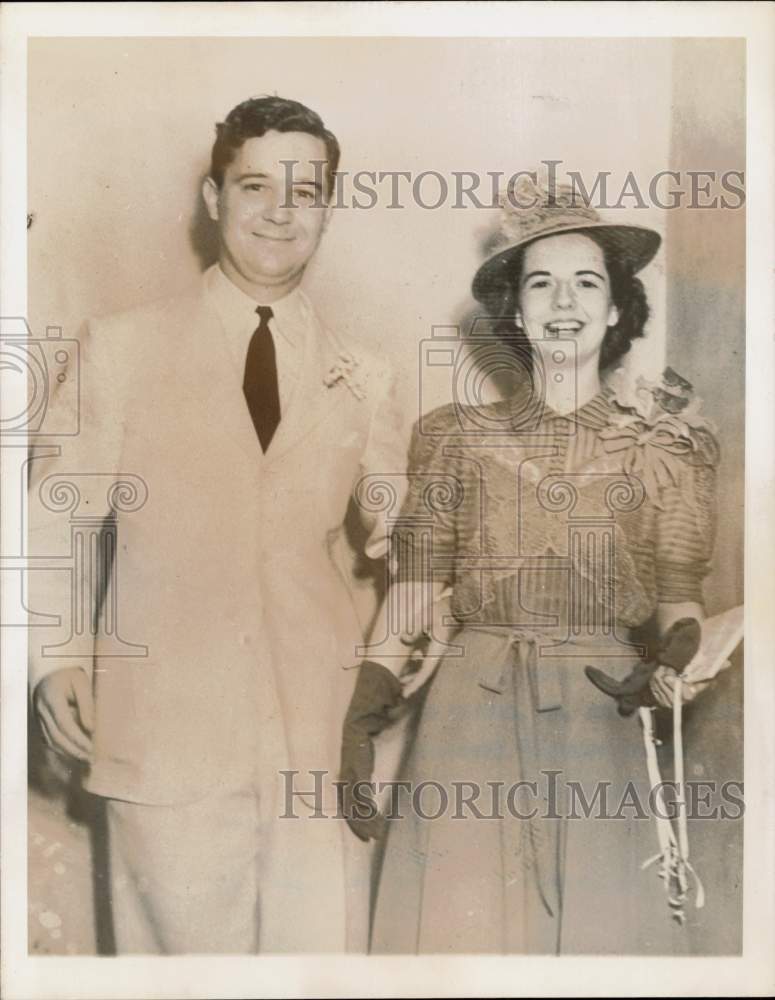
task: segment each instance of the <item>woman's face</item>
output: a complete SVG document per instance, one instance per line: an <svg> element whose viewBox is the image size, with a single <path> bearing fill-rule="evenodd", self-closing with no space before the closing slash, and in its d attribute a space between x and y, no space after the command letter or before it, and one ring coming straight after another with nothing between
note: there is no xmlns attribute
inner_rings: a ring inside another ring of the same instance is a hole
<svg viewBox="0 0 775 1000"><path fill-rule="evenodd" d="M520 284L517 323L532 342L547 341L550 348L553 337L575 341L577 364L597 359L607 328L618 322L618 311L612 300L610 281L602 249L591 239L581 234L569 233L544 238L528 246L524 254Z"/></svg>

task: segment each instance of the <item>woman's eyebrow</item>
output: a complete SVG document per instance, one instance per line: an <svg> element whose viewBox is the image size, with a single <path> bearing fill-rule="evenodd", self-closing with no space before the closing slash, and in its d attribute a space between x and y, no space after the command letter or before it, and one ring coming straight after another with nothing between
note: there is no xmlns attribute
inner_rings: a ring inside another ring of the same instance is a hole
<svg viewBox="0 0 775 1000"><path fill-rule="evenodd" d="M575 272L576 276L587 275L593 275L602 281L606 281L603 275L591 269L583 269ZM536 276L544 277L551 277L551 272L538 270L529 273L524 277L523 281L527 281Z"/></svg>

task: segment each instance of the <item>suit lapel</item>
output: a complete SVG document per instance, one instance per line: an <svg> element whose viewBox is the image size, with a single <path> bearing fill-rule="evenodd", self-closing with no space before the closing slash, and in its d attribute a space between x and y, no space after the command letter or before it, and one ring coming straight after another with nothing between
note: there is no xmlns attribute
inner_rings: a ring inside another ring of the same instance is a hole
<svg viewBox="0 0 775 1000"><path fill-rule="evenodd" d="M283 415L280 424L264 458L267 465L272 465L311 433L338 412L342 402L342 395L348 391L344 386L326 385L326 376L336 365L340 352L339 346L324 329L309 306L310 310L310 327L305 347L300 375L287 413Z"/></svg>
<svg viewBox="0 0 775 1000"><path fill-rule="evenodd" d="M184 377L184 391L189 393L203 420L217 433L239 448L252 467L258 470L264 458L245 400L241 385L235 371L234 362L224 338L220 319L210 299L203 281L200 295L192 297L191 307L184 321L186 327L187 361L188 375Z"/></svg>

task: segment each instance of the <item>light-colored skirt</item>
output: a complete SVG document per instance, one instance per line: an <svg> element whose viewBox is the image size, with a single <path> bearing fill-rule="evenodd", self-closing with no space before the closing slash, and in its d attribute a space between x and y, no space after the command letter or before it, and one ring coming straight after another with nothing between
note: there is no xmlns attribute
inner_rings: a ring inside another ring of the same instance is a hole
<svg viewBox="0 0 775 1000"><path fill-rule="evenodd" d="M465 655L445 658L430 684L415 737L399 777L411 784L394 799L374 905L371 949L373 953L678 954L687 952L685 933L671 917L656 864L643 871L641 863L658 851L639 717L619 717L614 701L601 694L584 676L584 664L595 664L619 679L627 674L637 660L631 648L613 639L555 646L544 637L498 628L487 630L467 628L455 638Z"/></svg>

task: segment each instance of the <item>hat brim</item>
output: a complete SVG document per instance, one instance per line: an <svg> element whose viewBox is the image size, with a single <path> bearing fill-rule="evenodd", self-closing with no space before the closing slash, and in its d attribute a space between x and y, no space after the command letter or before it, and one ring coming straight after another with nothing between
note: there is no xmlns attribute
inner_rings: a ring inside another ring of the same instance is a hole
<svg viewBox="0 0 775 1000"><path fill-rule="evenodd" d="M654 230L642 226L587 222L576 225L565 225L545 230L514 243L493 255L481 265L473 280L472 293L477 300L486 304L494 291L513 279L518 268L519 261L526 248L533 243L551 236L573 233L594 232L596 237L612 257L620 261L635 274L653 260L661 243L661 236Z"/></svg>

